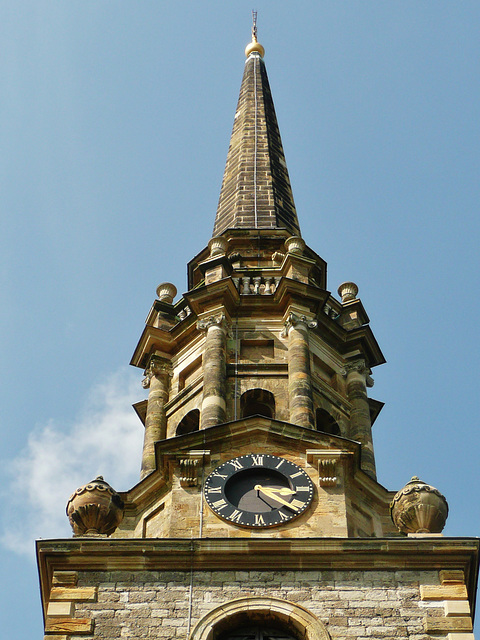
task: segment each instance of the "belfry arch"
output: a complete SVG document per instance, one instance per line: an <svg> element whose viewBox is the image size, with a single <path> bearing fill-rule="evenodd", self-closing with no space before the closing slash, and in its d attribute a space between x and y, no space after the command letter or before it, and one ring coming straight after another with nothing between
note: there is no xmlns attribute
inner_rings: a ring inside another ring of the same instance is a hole
<svg viewBox="0 0 480 640"><path fill-rule="evenodd" d="M189 640L223 640L228 638L227 632L234 631L248 625L263 627L273 627L284 633L286 638L290 636L294 640L331 640L324 624L311 612L297 604L284 600L266 597L248 597L231 601L220 606L208 613L197 625L189 637Z"/></svg>
<svg viewBox="0 0 480 640"><path fill-rule="evenodd" d="M260 415L269 418L275 418L275 398L272 392L259 388L251 389L242 394L240 401L240 405L241 417L247 417L255 415Z"/></svg>

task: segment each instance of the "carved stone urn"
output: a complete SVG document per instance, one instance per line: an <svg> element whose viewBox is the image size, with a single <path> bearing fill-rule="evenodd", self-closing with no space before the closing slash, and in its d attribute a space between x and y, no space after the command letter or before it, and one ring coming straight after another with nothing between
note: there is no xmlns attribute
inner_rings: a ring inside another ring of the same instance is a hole
<svg viewBox="0 0 480 640"><path fill-rule="evenodd" d="M306 245L304 240L299 236L291 236L285 240L285 245L287 252L293 254L298 255L302 255L305 249Z"/></svg>
<svg viewBox="0 0 480 640"><path fill-rule="evenodd" d="M338 286L338 292L341 297L342 304L355 300L358 293L358 287L355 283L351 282L344 282Z"/></svg>
<svg viewBox="0 0 480 640"><path fill-rule="evenodd" d="M211 258L223 255L225 255L228 247L228 241L225 237L221 236L213 236L208 243Z"/></svg>
<svg viewBox="0 0 480 640"><path fill-rule="evenodd" d="M77 489L69 499L66 509L67 515L75 536L102 535L108 536L112 534L123 519L124 511L124 502L116 491L104 480L102 476L98 476L95 480Z"/></svg>
<svg viewBox="0 0 480 640"><path fill-rule="evenodd" d="M177 288L171 283L165 282L157 286L156 293L160 301L170 304L172 304L175 297L177 293Z"/></svg>
<svg viewBox="0 0 480 640"><path fill-rule="evenodd" d="M414 533L439 533L443 530L448 514L448 505L444 496L435 488L421 481L415 475L394 497L390 506L392 520L398 529L405 534Z"/></svg>

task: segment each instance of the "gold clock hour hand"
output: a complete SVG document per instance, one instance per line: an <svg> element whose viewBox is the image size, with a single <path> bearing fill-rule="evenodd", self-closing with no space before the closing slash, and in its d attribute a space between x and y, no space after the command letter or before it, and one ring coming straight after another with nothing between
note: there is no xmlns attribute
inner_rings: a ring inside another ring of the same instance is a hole
<svg viewBox="0 0 480 640"><path fill-rule="evenodd" d="M257 485L253 488L264 493L268 497L286 506L290 509L294 511L299 511L298 507L295 506L274 493L272 488L266 487L262 487L261 485Z"/></svg>

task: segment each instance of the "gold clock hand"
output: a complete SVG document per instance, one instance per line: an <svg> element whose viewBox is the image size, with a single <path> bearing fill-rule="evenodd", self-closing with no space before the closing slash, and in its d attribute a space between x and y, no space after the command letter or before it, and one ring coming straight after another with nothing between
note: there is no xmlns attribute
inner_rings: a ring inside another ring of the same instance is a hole
<svg viewBox="0 0 480 640"><path fill-rule="evenodd" d="M288 488L284 487L280 488L268 487L269 492L278 493L281 495L294 495L296 492Z"/></svg>
<svg viewBox="0 0 480 640"><path fill-rule="evenodd" d="M262 487L261 485L257 485L253 488L256 490L261 491L268 497L286 506L290 509L294 511L299 511L298 507L295 506L277 495L274 494L269 487Z"/></svg>

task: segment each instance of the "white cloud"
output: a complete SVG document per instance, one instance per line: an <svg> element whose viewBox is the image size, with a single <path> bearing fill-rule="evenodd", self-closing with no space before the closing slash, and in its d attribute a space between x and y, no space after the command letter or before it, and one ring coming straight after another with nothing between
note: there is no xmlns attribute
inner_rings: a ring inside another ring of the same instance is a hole
<svg viewBox="0 0 480 640"><path fill-rule="evenodd" d="M85 409L75 422L66 429L52 421L45 426L31 433L26 447L8 466L9 481L4 494L2 511L8 526L3 528L0 541L7 548L21 554L32 554L33 540L37 538L55 538L70 537L72 533L65 512L67 500L77 487L101 474L117 491L127 490L139 480L143 434L143 427L130 404L139 400L141 389L138 376L122 368L103 383L94 388L88 398Z"/></svg>

